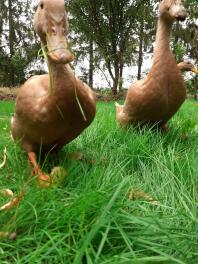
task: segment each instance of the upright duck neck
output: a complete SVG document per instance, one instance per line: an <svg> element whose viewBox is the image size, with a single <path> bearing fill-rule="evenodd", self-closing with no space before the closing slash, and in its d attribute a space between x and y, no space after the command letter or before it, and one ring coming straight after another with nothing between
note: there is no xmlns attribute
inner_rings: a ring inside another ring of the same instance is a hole
<svg viewBox="0 0 198 264"><path fill-rule="evenodd" d="M49 73L51 73L49 72L54 73L52 74L56 76L57 74L60 75L58 74L63 74L65 72L66 66L66 65L54 62L52 59L51 60L49 56L48 59L48 67Z"/></svg>
<svg viewBox="0 0 198 264"><path fill-rule="evenodd" d="M75 76L69 64L63 64L57 63L52 60L49 57L48 59L48 64L49 72L51 71L52 75L53 73L54 78L57 78L67 80L67 78L71 77L75 77Z"/></svg>
<svg viewBox="0 0 198 264"><path fill-rule="evenodd" d="M156 42L154 52L153 62L155 62L161 60L163 61L161 57L163 57L169 55L170 53L172 54L171 50L170 49L170 40L171 34L172 22L168 21L164 18L163 17L159 17L158 22L156 37Z"/></svg>
<svg viewBox="0 0 198 264"><path fill-rule="evenodd" d="M55 62L48 57L48 62L49 80L49 88L50 94L54 94L52 93L60 89L64 90L62 88L63 86L65 91L67 91L67 87L73 87L76 81L75 78L74 74L72 70L68 64L60 64Z"/></svg>

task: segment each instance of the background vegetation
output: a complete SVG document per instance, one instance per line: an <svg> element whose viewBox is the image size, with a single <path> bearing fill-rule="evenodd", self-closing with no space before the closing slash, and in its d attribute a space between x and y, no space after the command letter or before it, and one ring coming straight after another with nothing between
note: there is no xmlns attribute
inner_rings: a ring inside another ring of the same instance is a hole
<svg viewBox="0 0 198 264"><path fill-rule="evenodd" d="M155 36L157 12L156 10L158 1L150 0L67 0L66 4L70 13L70 35L71 45L77 56L76 64L80 64L83 72L83 78L93 87L94 70L98 69L102 72L109 71L107 77L109 85L114 93L122 89L122 84L123 70L125 66L137 65L138 70L137 79L141 78L141 69L144 58L143 54L148 53L153 51L153 43ZM15 86L21 84L30 75L42 70L37 62L38 52L40 44L33 30L32 22L34 11L34 4L38 1L25 0L6 0L0 2L0 86ZM178 23L176 24L172 40L173 47L178 63L187 55L197 63L198 61L198 27L197 23L198 15L197 0L186 0L185 4L188 9L190 14L185 26ZM89 65L87 68L82 62L82 58L89 60Z"/></svg>

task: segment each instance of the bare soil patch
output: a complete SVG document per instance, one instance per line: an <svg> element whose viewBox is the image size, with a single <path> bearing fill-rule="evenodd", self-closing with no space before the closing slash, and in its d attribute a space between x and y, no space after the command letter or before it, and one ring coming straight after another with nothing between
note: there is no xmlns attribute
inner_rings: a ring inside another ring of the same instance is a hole
<svg viewBox="0 0 198 264"><path fill-rule="evenodd" d="M0 102L1 100L6 101L15 100L19 89L18 87L0 87Z"/></svg>
<svg viewBox="0 0 198 264"><path fill-rule="evenodd" d="M124 100L126 96L126 92L124 90L124 92L116 94L117 95L107 94L103 94L99 92L96 92L96 97L97 101L111 102L112 101Z"/></svg>
<svg viewBox="0 0 198 264"><path fill-rule="evenodd" d="M109 93L105 93L98 91L95 92L97 101L109 102L113 101L124 100L126 96L126 91L124 91L115 95ZM18 90L20 88L16 87L12 88L6 87L0 87L0 101L6 101L15 100L17 96Z"/></svg>
<svg viewBox="0 0 198 264"><path fill-rule="evenodd" d="M16 99L16 95L14 94L7 94L1 91L0 92L0 101L6 101L15 100Z"/></svg>

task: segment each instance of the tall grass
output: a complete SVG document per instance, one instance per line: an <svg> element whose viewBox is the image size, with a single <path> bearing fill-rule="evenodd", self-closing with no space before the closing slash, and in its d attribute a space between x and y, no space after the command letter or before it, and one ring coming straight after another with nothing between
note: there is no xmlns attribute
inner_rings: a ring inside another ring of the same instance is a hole
<svg viewBox="0 0 198 264"><path fill-rule="evenodd" d="M119 264L167 263L194 264L198 263L198 239L197 196L198 181L197 177L198 169L198 121L197 108L191 101L186 103L170 123L170 132L163 134L147 129L140 131L132 129L125 131L117 128L115 120L115 111L112 103L97 103L97 117L91 126L79 137L67 146L57 155L50 155L43 164L45 171L50 171L55 165L63 166L68 172L68 176L64 183L46 190L38 189L31 174L26 155L12 142L9 136L10 125L9 120L13 110L13 103L0 103L0 160L6 145L8 158L6 165L0 171L0 188L11 188L17 195L23 187L25 182L30 179L24 200L15 208L7 212L0 212L0 231L16 232L17 236L15 240L8 238L0 240L0 263L15 263L19 264L30 263L58 263ZM70 154L75 152L83 153L83 158L79 160L72 160ZM7 200L4 196L0 198L1 205ZM155 202L145 197L152 197ZM135 193L131 198L130 193Z"/></svg>

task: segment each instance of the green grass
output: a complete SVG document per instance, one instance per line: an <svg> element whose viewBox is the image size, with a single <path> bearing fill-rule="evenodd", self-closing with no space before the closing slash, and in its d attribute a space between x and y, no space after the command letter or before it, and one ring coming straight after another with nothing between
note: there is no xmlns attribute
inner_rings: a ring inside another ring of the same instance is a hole
<svg viewBox="0 0 198 264"><path fill-rule="evenodd" d="M37 189L34 177L28 184L26 196L19 206L9 211L0 212L0 231L16 232L18 237L14 240L7 238L0 240L0 263L35 264L45 263L54 264L66 263L109 264L179 263L198 264L198 214L197 207L198 197L197 193L198 187L198 107L187 101L170 123L170 132L165 135L146 129L142 131L129 130L124 131L116 127L115 114L113 103L97 103L97 116L93 124L79 137L67 146L56 156L49 156L44 164L45 171L49 171L55 166L63 166L68 172L68 177L62 185L45 190ZM17 194L21 191L25 184L31 177L31 173L26 156L11 140L9 136L10 126L10 118L14 110L14 104L9 102L0 102L0 164L2 159L4 146L7 147L8 160L6 164L0 171L0 188L10 188ZM158 201L158 205L153 203L144 197L135 200L129 199L130 192L136 190L143 191ZM83 152L83 160L71 160L69 155L74 152ZM6 201L6 197L0 197L1 205ZM185 134L189 135L186 139L181 135Z"/></svg>

